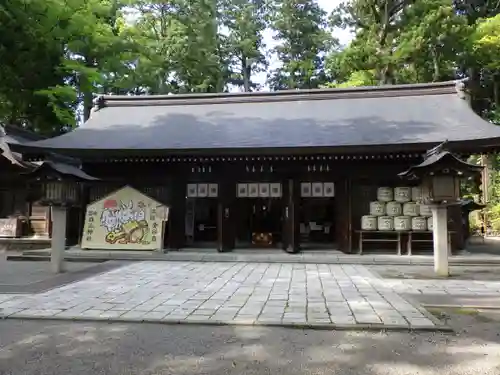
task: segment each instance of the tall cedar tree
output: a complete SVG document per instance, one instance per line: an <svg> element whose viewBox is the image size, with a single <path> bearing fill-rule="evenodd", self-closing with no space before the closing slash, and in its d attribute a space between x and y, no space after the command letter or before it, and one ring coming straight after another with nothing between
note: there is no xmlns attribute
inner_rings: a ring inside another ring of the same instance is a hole
<svg viewBox="0 0 500 375"><path fill-rule="evenodd" d="M315 0L275 0L273 6L271 29L275 32L274 39L279 44L273 49L279 61L280 66L273 70L268 77L268 83L272 90L285 89L302 89L319 87L325 80L324 69L324 56L330 49L332 45L332 38L327 29L326 13Z"/></svg>

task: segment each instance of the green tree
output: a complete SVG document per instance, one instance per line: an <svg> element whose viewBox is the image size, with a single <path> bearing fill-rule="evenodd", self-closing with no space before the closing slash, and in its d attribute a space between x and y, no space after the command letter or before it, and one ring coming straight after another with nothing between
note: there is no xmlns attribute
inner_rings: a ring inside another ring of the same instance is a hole
<svg viewBox="0 0 500 375"><path fill-rule="evenodd" d="M333 42L331 35L327 28L326 14L315 0L274 0L271 27L275 34L274 39L279 43L274 50L280 62L280 66L272 71L268 77L268 83L272 89L292 89L317 88L325 81L324 70L324 55L332 48Z"/></svg>
<svg viewBox="0 0 500 375"><path fill-rule="evenodd" d="M381 85L395 83L395 59L394 55L396 39L404 25L405 21L403 17L404 12L412 6L415 0L353 0L342 3L335 9L330 17L331 24L336 27L353 28L356 36L354 41L348 48L347 52L352 56L350 60L354 70L369 70L374 69Z"/></svg>
<svg viewBox="0 0 500 375"><path fill-rule="evenodd" d="M58 0L34 0L28 2L24 0L6 0L0 6L0 122L24 127L47 134L58 133L67 121L71 121L72 106L75 98L71 90L66 89L64 73L59 69L63 62L62 45L59 41L59 31L65 28L65 19L61 15L60 4Z"/></svg>
<svg viewBox="0 0 500 375"><path fill-rule="evenodd" d="M482 67L486 77L490 78L491 95L490 106L490 110L487 114L487 118L500 125L500 14L493 17L478 21L476 28L470 39L470 43L471 54Z"/></svg>
<svg viewBox="0 0 500 375"><path fill-rule="evenodd" d="M131 37L139 46L140 53L133 64L133 69L128 78L128 84L131 90L133 83L143 91L152 94L163 94L173 92L216 92L224 90L229 75L227 65L228 65L223 37L219 32L219 3L215 0L180 0L154 1L138 0L132 5L139 15L130 32Z"/></svg>
<svg viewBox="0 0 500 375"><path fill-rule="evenodd" d="M256 88L257 86L252 80L252 75L256 73L264 71L267 67L268 63L264 53L263 33L266 28L267 24L266 16L268 5L265 0L224 0L222 3L221 14L222 24L227 30L226 46L230 57L231 73L230 83L243 88L245 92Z"/></svg>

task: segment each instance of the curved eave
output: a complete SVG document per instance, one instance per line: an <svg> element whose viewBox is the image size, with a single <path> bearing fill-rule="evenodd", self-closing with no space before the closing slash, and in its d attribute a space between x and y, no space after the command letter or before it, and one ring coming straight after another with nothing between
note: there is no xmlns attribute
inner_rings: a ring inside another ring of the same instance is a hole
<svg viewBox="0 0 500 375"><path fill-rule="evenodd" d="M99 179L89 175L82 170L72 165L63 163L59 163L51 161L44 161L42 162L38 162L36 168L25 174L32 176L38 176L43 175L44 177L48 173L55 173L59 175L81 181L95 181Z"/></svg>
<svg viewBox="0 0 500 375"><path fill-rule="evenodd" d="M371 155L391 153L424 153L441 142L433 143L420 143L369 145L362 145L319 147L314 146L306 147L238 148L200 149L83 149L34 147L29 145L15 145L16 150L26 156L36 156L41 157L55 152L63 155L88 159L98 159L114 157L137 156L173 156L196 155L243 155L289 155L293 154L302 155L324 154L328 155L355 154L364 154ZM487 153L500 151L500 136L496 138L449 142L448 147L452 152L463 153Z"/></svg>
<svg viewBox="0 0 500 375"><path fill-rule="evenodd" d="M238 95L228 94L184 95L139 97L109 97L101 100L101 106L83 126L63 135L45 140L14 146L18 150L29 155L48 151L89 158L94 154L110 157L118 155L185 155L191 154L220 155L315 153L337 154L353 153L423 152L447 139L454 152L482 152L495 151L500 148L500 128L477 116L468 105L463 91L457 90L455 82L433 84L371 87L341 90L327 90L295 91Z"/></svg>

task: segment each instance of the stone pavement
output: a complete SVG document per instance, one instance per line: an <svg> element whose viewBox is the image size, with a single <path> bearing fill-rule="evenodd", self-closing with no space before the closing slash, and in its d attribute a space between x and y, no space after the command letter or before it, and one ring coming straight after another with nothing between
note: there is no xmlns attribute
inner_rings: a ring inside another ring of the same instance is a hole
<svg viewBox="0 0 500 375"><path fill-rule="evenodd" d="M361 265L234 263L158 262L138 262L124 267L40 294L9 298L3 295L0 300L1 314L6 317L19 318L85 319L134 321L189 322L221 324L248 324L293 325L310 327L353 328L358 327L432 329L439 323L426 311L399 295L381 279Z"/></svg>

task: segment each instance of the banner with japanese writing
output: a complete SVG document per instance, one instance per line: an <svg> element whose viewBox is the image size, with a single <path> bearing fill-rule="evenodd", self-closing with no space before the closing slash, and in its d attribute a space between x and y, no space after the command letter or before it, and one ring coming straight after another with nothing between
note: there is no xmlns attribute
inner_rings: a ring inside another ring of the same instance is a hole
<svg viewBox="0 0 500 375"><path fill-rule="evenodd" d="M143 250L159 250L163 248L164 223L168 217L168 208L132 187L126 186L87 206L82 239L82 249L101 249L110 250L114 249Z"/></svg>

